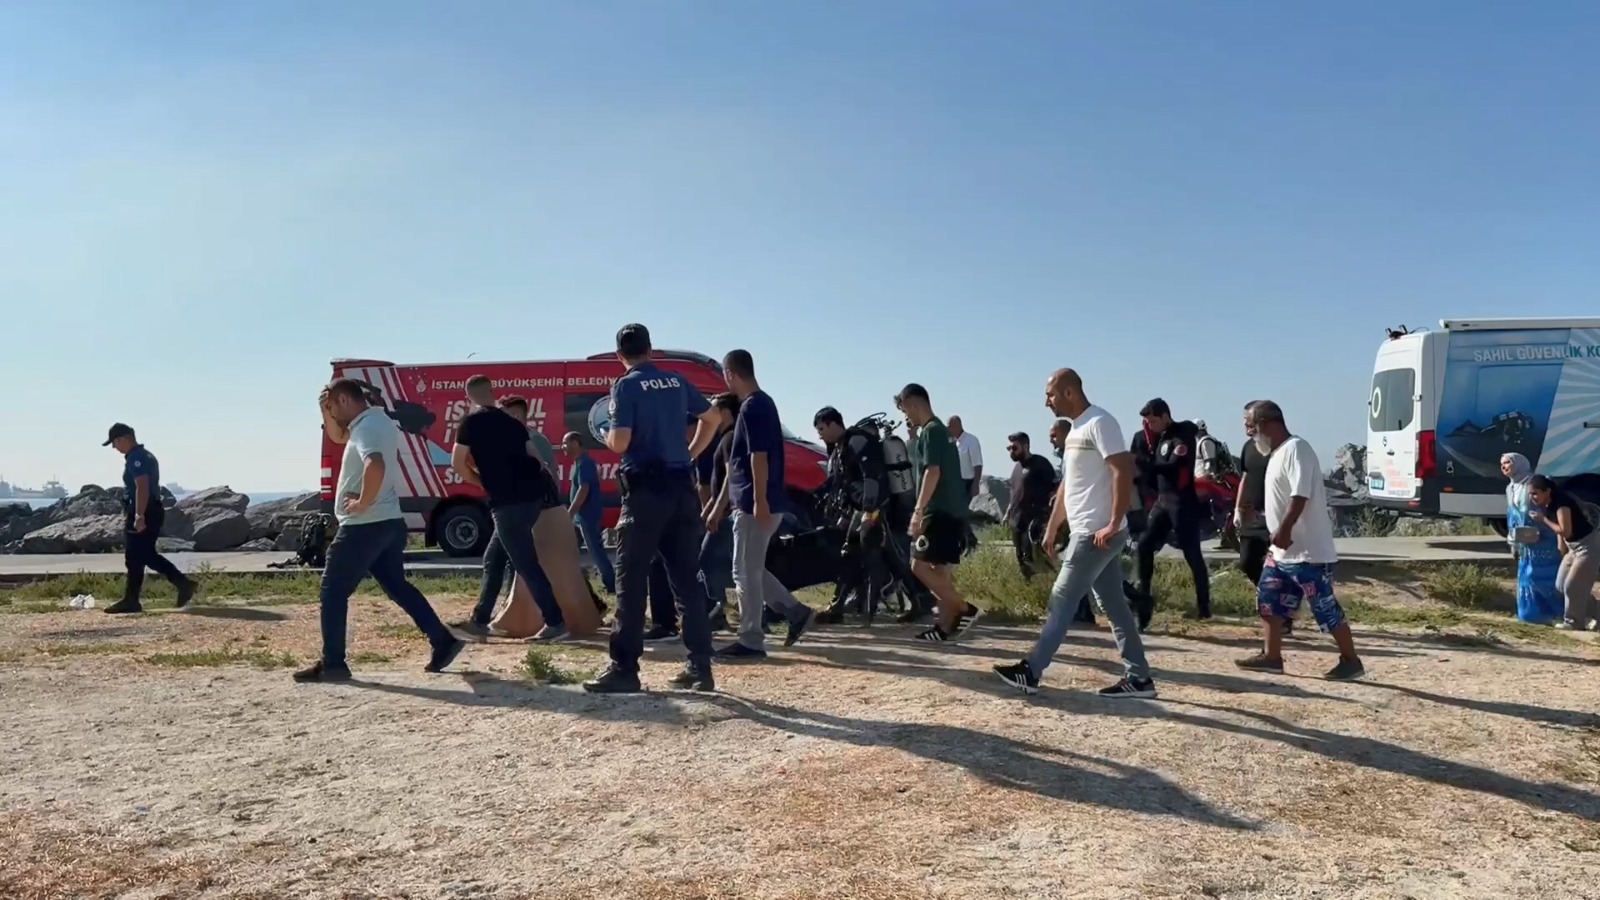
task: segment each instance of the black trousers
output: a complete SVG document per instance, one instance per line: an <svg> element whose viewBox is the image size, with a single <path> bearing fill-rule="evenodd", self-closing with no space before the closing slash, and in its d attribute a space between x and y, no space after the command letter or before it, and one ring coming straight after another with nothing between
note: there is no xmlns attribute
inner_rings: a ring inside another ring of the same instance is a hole
<svg viewBox="0 0 1600 900"><path fill-rule="evenodd" d="M153 570L177 586L184 584L186 579L176 566L158 552L157 544L164 522L164 510L158 498L152 498L146 509L145 527L142 532L134 532L134 516L129 512L125 518L125 551L126 581L124 599L138 601L141 595L146 568Z"/></svg>
<svg viewBox="0 0 1600 900"><path fill-rule="evenodd" d="M711 639L705 590L698 577L700 548L704 531L698 494L688 470L644 477L624 472L621 513L617 527L617 614L608 646L613 664L625 672L636 673L642 652L651 567L658 555L663 559L667 581L667 603L675 595L682 603L682 633L690 664L707 671L710 665Z"/></svg>
<svg viewBox="0 0 1600 900"><path fill-rule="evenodd" d="M1036 573L1035 565L1038 541L1042 538L1042 533L1049 517L1049 509L1042 510L1029 510L1020 512L1012 527L1012 541L1019 569L1024 578L1030 578Z"/></svg>
<svg viewBox="0 0 1600 900"><path fill-rule="evenodd" d="M1155 556L1165 544L1170 534L1175 536L1176 542L1190 568L1195 586L1198 613L1202 616L1210 616L1209 572L1204 558L1199 535L1199 505L1184 504L1174 507L1158 504L1149 511L1145 533L1141 537L1137 548L1139 589L1148 594L1151 589Z"/></svg>
<svg viewBox="0 0 1600 900"><path fill-rule="evenodd" d="M652 625L676 631L678 627L678 618L677 609L681 602L674 592L664 557L658 553L652 560L648 582L649 594L649 612Z"/></svg>
<svg viewBox="0 0 1600 900"><path fill-rule="evenodd" d="M1259 584L1266 557L1270 549L1270 537L1263 535L1255 535L1239 534L1239 555L1240 567L1253 584Z"/></svg>

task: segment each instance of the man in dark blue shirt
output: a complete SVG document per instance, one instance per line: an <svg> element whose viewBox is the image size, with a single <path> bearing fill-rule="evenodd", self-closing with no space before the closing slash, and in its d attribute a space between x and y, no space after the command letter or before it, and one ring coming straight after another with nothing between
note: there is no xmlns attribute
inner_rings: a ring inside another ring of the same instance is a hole
<svg viewBox="0 0 1600 900"><path fill-rule="evenodd" d="M732 511L733 553L733 577L740 604L739 639L717 651L720 659L743 660L764 658L763 609L770 608L789 622L785 646L792 646L812 622L812 611L796 599L765 567L768 549L781 524L784 507L784 459L786 444L775 403L758 385L750 352L734 349L723 360L725 378L732 392L740 398L740 411L732 433L726 484L707 525L717 525L724 510Z"/></svg>
<svg viewBox="0 0 1600 900"><path fill-rule="evenodd" d="M643 325L629 324L617 333L617 356L629 370L612 387L605 444L622 457L618 478L622 499L617 556L617 614L610 640L610 665L583 688L592 693L634 693L642 690L637 667L642 652L650 564L657 553L664 557L673 590L683 601L683 637L688 656L686 668L670 682L673 687L712 691L711 642L705 595L698 583L698 555L703 533L692 462L713 440L718 413L683 376L654 366L649 332ZM701 420L692 445L685 441L685 420L692 414Z"/></svg>
<svg viewBox="0 0 1600 900"><path fill-rule="evenodd" d="M184 608L195 593L195 584L157 551L157 544L164 522L164 509L160 495L159 462L136 438L134 430L126 424L118 423L113 425L103 446L114 446L125 458L123 478L124 494L126 583L123 598L104 611L114 614L142 612L141 594L145 568L152 569L172 582L177 591L177 607Z"/></svg>
<svg viewBox="0 0 1600 900"><path fill-rule="evenodd" d="M569 432L564 437L563 450L571 461L569 512L578 528L591 559L600 576L605 592L616 595L616 579L611 560L602 541L602 521L604 503L598 466L583 444L583 437L577 432Z"/></svg>

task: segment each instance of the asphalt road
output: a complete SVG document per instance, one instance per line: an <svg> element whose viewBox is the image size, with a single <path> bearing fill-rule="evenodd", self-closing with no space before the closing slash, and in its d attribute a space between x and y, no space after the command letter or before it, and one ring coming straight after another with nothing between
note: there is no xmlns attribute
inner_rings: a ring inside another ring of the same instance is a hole
<svg viewBox="0 0 1600 900"><path fill-rule="evenodd" d="M1341 560L1352 562L1467 562L1506 564L1510 558L1501 539L1477 537L1395 537L1387 538L1343 538L1336 540ZM0 581L22 581L80 572L116 573L124 570L121 554L78 554L38 555L0 554ZM283 561L293 555L286 552L231 552L209 553L184 552L167 555L179 568L188 571L204 565L213 571L262 574L283 571L269 568L269 564ZM478 559L451 559L436 551L408 552L407 568L420 574L471 573L482 568ZM1214 543L1207 544L1207 558L1221 562L1235 558L1235 554L1214 549ZM1176 556L1176 551L1166 548L1165 554Z"/></svg>

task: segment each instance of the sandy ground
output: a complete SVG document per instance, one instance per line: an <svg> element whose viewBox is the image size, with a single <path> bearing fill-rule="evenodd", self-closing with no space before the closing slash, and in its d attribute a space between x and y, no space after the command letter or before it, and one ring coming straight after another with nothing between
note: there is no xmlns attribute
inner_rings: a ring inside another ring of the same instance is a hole
<svg viewBox="0 0 1600 900"><path fill-rule="evenodd" d="M315 608L211 609L119 619L92 612L0 617L0 898L641 898L1097 898L1600 898L1600 688L1591 647L1452 647L1422 636L1363 636L1369 680L1343 685L1318 679L1335 657L1320 638L1294 642L1286 678L1243 675L1230 662L1250 648L1246 628L1149 638L1161 699L1113 702L1092 695L1117 671L1107 632L1072 636L1036 699L1011 695L988 666L1018 656L1031 632L994 625L967 647L915 647L905 627L832 628L762 664L719 669L720 694L605 698L523 680L519 644L471 647L449 675L422 674L425 647L385 603L356 602L357 684L296 686L270 654L315 655ZM185 669L151 663L153 655L231 648L240 661ZM671 646L647 653L646 679L661 685L681 656ZM562 651L560 663L574 670L599 665L598 644Z"/></svg>

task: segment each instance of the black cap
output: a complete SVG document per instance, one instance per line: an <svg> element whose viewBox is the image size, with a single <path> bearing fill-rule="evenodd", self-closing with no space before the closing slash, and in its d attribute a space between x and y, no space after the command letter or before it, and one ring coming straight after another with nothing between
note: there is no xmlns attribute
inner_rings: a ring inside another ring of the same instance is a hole
<svg viewBox="0 0 1600 900"><path fill-rule="evenodd" d="M1171 412L1170 407L1164 399L1158 398L1154 398L1145 404L1138 415L1143 416L1170 416Z"/></svg>
<svg viewBox="0 0 1600 900"><path fill-rule="evenodd" d="M109 430L108 437L102 446L109 446L116 440L123 437L133 437L135 433L133 428L123 423L116 423L111 426Z"/></svg>
<svg viewBox="0 0 1600 900"><path fill-rule="evenodd" d="M617 333L616 338L617 351L629 358L637 358L649 355L652 348L650 335L646 326L638 323L631 323L623 326Z"/></svg>
<svg viewBox="0 0 1600 900"><path fill-rule="evenodd" d="M909 383L898 392L894 398L897 403L902 402L906 399L913 397L928 400L929 396L927 390L922 385L915 383Z"/></svg>

